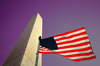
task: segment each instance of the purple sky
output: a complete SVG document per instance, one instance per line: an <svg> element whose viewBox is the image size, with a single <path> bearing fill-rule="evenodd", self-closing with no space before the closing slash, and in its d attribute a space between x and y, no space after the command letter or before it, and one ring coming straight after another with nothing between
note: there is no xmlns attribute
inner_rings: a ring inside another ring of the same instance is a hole
<svg viewBox="0 0 100 66"><path fill-rule="evenodd" d="M9 54L13 47L16 43L21 34L30 20L32 16L34 16L37 12L38 14L39 12L43 19L43 38L51 37L52 36L62 33L70 31L78 28L85 27L86 30L90 40L91 44L92 47L95 54L97 58L92 60L83 61L79 62L75 62L67 59L59 55L55 54L43 54L42 65L43 66L100 66L100 28L99 30L100 26L100 0L15 0L0 0L0 66L2 66L4 62Z"/></svg>

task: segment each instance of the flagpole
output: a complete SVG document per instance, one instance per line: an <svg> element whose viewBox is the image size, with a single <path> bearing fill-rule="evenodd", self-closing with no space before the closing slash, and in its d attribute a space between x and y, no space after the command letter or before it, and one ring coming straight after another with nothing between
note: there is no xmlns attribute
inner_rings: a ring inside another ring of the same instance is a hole
<svg viewBox="0 0 100 66"><path fill-rule="evenodd" d="M39 36L39 41L37 50L36 57L35 66L37 66L38 60L39 50L40 42L41 36Z"/></svg>

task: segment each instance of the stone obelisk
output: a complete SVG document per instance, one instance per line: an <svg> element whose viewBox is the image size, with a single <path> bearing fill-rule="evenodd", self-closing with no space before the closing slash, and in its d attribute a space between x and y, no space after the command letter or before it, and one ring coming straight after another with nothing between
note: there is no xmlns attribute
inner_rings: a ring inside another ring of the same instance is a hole
<svg viewBox="0 0 100 66"><path fill-rule="evenodd" d="M40 35L42 38L42 19L40 15L39 14L38 12L37 14L32 17L25 29L18 40L14 47L7 58L3 65L4 66L35 66L35 63L37 50L39 39L38 39ZM43 55L39 54L38 62L38 66L42 66L42 56Z"/></svg>

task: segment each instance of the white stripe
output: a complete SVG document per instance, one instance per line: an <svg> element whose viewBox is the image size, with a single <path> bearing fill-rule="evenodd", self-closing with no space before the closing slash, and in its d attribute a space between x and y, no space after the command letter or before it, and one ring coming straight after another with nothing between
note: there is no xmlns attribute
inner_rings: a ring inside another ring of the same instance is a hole
<svg viewBox="0 0 100 66"><path fill-rule="evenodd" d="M90 50L85 51L77 52L66 53L60 54L63 55L71 55L76 54L87 53L92 52L91 48Z"/></svg>
<svg viewBox="0 0 100 66"><path fill-rule="evenodd" d="M77 33L85 32L85 29L82 29L84 30L77 31L66 35L54 37L54 39L56 39L64 37L70 36L74 34L79 34Z"/></svg>
<svg viewBox="0 0 100 66"><path fill-rule="evenodd" d="M39 50L46 51L51 51L49 49L44 47L40 47Z"/></svg>
<svg viewBox="0 0 100 66"><path fill-rule="evenodd" d="M82 35L75 37L74 37L69 40L79 39L77 38L87 37L87 34L83 35Z"/></svg>
<svg viewBox="0 0 100 66"><path fill-rule="evenodd" d="M73 50L85 48L90 47L90 44L82 46L78 47L68 48L64 49L66 48L62 49L54 50L53 51L57 52L62 51Z"/></svg>
<svg viewBox="0 0 100 66"><path fill-rule="evenodd" d="M82 43L90 41L88 40L90 39L87 39L83 40L71 43L63 44L57 46L60 47L72 45L76 45Z"/></svg>
<svg viewBox="0 0 100 66"><path fill-rule="evenodd" d="M84 58L88 58L94 56L94 54L92 54L87 56L83 56L73 57L67 57L70 59L77 59Z"/></svg>
<svg viewBox="0 0 100 66"><path fill-rule="evenodd" d="M60 40L58 41L55 42L57 43L61 43L62 42L74 40L79 38L86 37L87 37L87 34L84 35L76 36L72 38Z"/></svg>
<svg viewBox="0 0 100 66"><path fill-rule="evenodd" d="M49 51L45 50L47 51L41 50L38 51L41 52L51 52L53 51Z"/></svg>
<svg viewBox="0 0 100 66"><path fill-rule="evenodd" d="M70 41L70 39L64 39L62 40L56 41L56 43L62 43L60 42Z"/></svg>
<svg viewBox="0 0 100 66"><path fill-rule="evenodd" d="M87 31L84 29L79 31L77 31L69 34L66 36L72 36L70 35L81 33Z"/></svg>
<svg viewBox="0 0 100 66"><path fill-rule="evenodd" d="M42 48L39 48L39 52L54 52L50 50L47 50L49 49L41 46L40 47Z"/></svg>

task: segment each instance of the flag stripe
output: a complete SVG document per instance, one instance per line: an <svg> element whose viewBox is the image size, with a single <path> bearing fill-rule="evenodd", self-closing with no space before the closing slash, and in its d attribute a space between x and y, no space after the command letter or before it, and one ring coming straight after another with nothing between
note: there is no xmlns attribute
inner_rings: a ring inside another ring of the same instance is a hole
<svg viewBox="0 0 100 66"><path fill-rule="evenodd" d="M61 42L56 44L59 45L69 43L71 43L83 40L87 40L89 38L87 37L83 37L81 38L69 41Z"/></svg>
<svg viewBox="0 0 100 66"><path fill-rule="evenodd" d="M42 51L39 51L39 53L48 54L57 54L54 52L50 52L44 51L46 52Z"/></svg>
<svg viewBox="0 0 100 66"><path fill-rule="evenodd" d="M62 40L62 39L58 41L55 40L57 44L58 43L65 42L65 41L69 41L81 38L87 37L86 33L85 35L82 35L71 38L67 38Z"/></svg>
<svg viewBox="0 0 100 66"><path fill-rule="evenodd" d="M73 57L67 57L70 59L77 59L84 58L93 57L94 55L95 54L90 54L92 55L85 56Z"/></svg>
<svg viewBox="0 0 100 66"><path fill-rule="evenodd" d="M90 42L84 42L86 43L81 43L79 44L66 46L66 45L62 47L58 47L58 49L62 49L69 48L77 47L90 44Z"/></svg>
<svg viewBox="0 0 100 66"><path fill-rule="evenodd" d="M60 47L72 45L80 44L85 42L89 42L89 39L85 40L83 40L71 43L61 44L63 45L58 45L58 47Z"/></svg>
<svg viewBox="0 0 100 66"><path fill-rule="evenodd" d="M63 51L57 51L59 52L55 51L59 54L64 53L76 52L86 51L91 49L91 47L87 47L85 48L77 49L73 50Z"/></svg>
<svg viewBox="0 0 100 66"><path fill-rule="evenodd" d="M78 47L68 48L64 49L66 48L62 49L61 49L59 50L60 49L56 50L52 50L56 52L62 51L73 50L80 49L88 47L90 47L90 44L82 46Z"/></svg>
<svg viewBox="0 0 100 66"><path fill-rule="evenodd" d="M48 52L46 51L38 50L40 51L38 52ZM54 52L52 51L47 51L50 52Z"/></svg>
<svg viewBox="0 0 100 66"><path fill-rule="evenodd" d="M57 37L53 36L56 38L53 39L57 39L70 36L73 35L78 34L85 31L84 29L76 32L71 33L66 35L67 34L60 36L55 36Z"/></svg>
<svg viewBox="0 0 100 66"><path fill-rule="evenodd" d="M77 61L89 60L96 58L97 57L94 56L85 58L76 59L72 59L70 60Z"/></svg>
<svg viewBox="0 0 100 66"><path fill-rule="evenodd" d="M64 57L74 57L85 56L93 54L93 52L89 52L91 53L84 53L80 54L68 55L64 55Z"/></svg>
<svg viewBox="0 0 100 66"><path fill-rule="evenodd" d="M71 35L72 36L68 36L68 38L71 38L79 36L84 35L86 34L87 36L86 31L84 31L84 32Z"/></svg>
<svg viewBox="0 0 100 66"><path fill-rule="evenodd" d="M73 39L71 38L79 36L86 34L87 36L86 31L83 31L85 32L75 34L68 36L63 36L57 39L55 38L57 37L54 37L55 41L56 41L67 39L71 39L69 38Z"/></svg>
<svg viewBox="0 0 100 66"><path fill-rule="evenodd" d="M56 54L54 52L46 48L44 48L40 46L39 51L39 53L48 54Z"/></svg>
<svg viewBox="0 0 100 66"><path fill-rule="evenodd" d="M92 52L91 48L90 50L80 52L80 51L68 53L63 53L60 55L71 55L76 54L87 53Z"/></svg>
<svg viewBox="0 0 100 66"><path fill-rule="evenodd" d="M56 54L53 52L49 52L39 51L39 53L48 54Z"/></svg>
<svg viewBox="0 0 100 66"><path fill-rule="evenodd" d="M85 29L84 28L83 26L82 28L81 28L71 31L64 33L54 36L53 37L53 38L55 41L57 45L58 49L51 50L46 48L40 47L39 51L40 53L49 54L55 54L55 53L67 58L74 61L78 61L87 60L95 58L94 54L91 48L89 39Z"/></svg>
<svg viewBox="0 0 100 66"><path fill-rule="evenodd" d="M55 37L57 37L54 39L57 39L63 36L64 35L69 35L67 34L71 35L71 33L72 33L76 34L73 32L75 32L80 33L85 31L83 26L82 28L81 28L71 31L64 33L54 36ZM80 32L78 32L78 31L79 31Z"/></svg>
<svg viewBox="0 0 100 66"><path fill-rule="evenodd" d="M65 36L57 39L56 40L54 35L54 37L55 41L64 40L64 39L68 39L78 36L86 34L86 30L85 32L80 33L69 36L65 37Z"/></svg>
<svg viewBox="0 0 100 66"><path fill-rule="evenodd" d="M86 51L91 49L91 47L87 47L85 48L73 50L63 51L57 51L59 52L55 51L59 54L61 54L74 52L79 52ZM49 50L44 50L44 51L40 49L39 48L39 52L51 53L55 53L53 51Z"/></svg>
<svg viewBox="0 0 100 66"><path fill-rule="evenodd" d="M55 53L52 51L48 51L50 50L45 51L39 50L39 52L48 52L46 51L51 52Z"/></svg>

